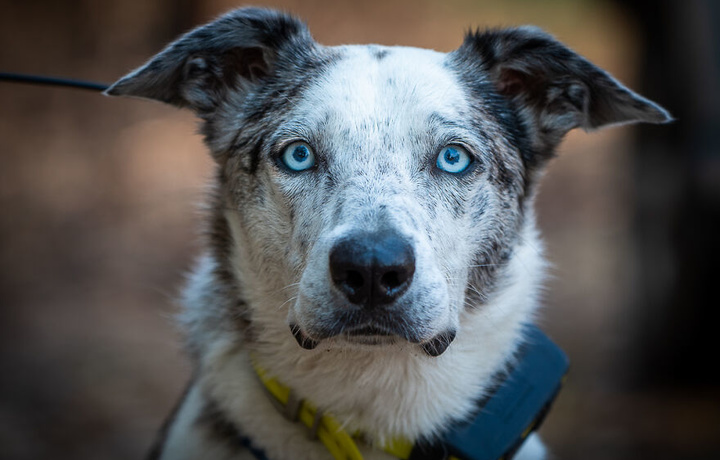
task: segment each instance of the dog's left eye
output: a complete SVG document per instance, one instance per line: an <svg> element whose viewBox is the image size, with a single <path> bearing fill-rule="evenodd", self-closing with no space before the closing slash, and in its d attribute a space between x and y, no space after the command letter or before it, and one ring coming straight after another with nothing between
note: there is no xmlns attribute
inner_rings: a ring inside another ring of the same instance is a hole
<svg viewBox="0 0 720 460"><path fill-rule="evenodd" d="M468 168L472 161L470 154L462 147L455 145L450 145L443 148L439 153L436 164L438 168L444 171L455 174L460 173Z"/></svg>
<svg viewBox="0 0 720 460"><path fill-rule="evenodd" d="M315 162L315 156L312 149L307 143L299 141L300 142L295 142L286 147L281 157L282 162L292 171L301 171L306 170L314 166Z"/></svg>

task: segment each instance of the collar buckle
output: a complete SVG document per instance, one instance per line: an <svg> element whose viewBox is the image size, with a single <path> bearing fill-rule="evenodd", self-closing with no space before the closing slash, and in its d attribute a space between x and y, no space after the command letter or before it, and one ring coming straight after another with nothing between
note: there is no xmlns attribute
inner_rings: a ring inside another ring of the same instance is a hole
<svg viewBox="0 0 720 460"><path fill-rule="evenodd" d="M312 425L308 427L308 433L310 440L314 440L318 439L318 431L320 427L324 414L320 409L315 409L315 413L314 413Z"/></svg>
<svg viewBox="0 0 720 460"><path fill-rule="evenodd" d="M262 386L270 401L275 408L283 417L289 421L294 422L300 421L300 415L303 410L308 410L307 404L304 400L299 398L293 390L289 390L287 403L285 404L278 400L266 386ZM312 423L309 427L304 423L300 423L307 428L309 439L314 440L318 439L318 431L321 425L322 419L324 415L323 411L315 408Z"/></svg>
<svg viewBox="0 0 720 460"><path fill-rule="evenodd" d="M283 404L267 387L266 385L261 385L261 387L267 395L269 400L275 408L283 417L292 422L298 421L303 401L299 398L297 396L293 390L289 391L287 403Z"/></svg>

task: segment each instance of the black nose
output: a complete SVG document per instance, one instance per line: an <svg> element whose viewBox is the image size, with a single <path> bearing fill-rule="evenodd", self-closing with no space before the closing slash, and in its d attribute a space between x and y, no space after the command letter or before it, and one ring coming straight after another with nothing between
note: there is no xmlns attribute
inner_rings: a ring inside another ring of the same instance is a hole
<svg viewBox="0 0 720 460"><path fill-rule="evenodd" d="M375 232L356 234L341 240L331 249L329 257L330 274L335 286L342 291L351 303L369 307L391 303L406 291L411 284L415 269L415 256L411 245L397 233L390 231Z"/></svg>

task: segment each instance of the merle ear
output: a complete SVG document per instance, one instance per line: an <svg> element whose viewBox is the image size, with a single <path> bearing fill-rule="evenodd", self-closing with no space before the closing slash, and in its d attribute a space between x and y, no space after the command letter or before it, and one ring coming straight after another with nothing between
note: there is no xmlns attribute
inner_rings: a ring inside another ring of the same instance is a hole
<svg viewBox="0 0 720 460"><path fill-rule="evenodd" d="M639 122L664 123L673 120L668 112L656 104L631 91L607 73L571 50L540 29L533 27L520 28L471 33L467 35L463 44L455 53L463 61L468 61L488 74L497 91L514 102L515 106L535 130L538 135L548 135L557 140L569 130L579 126L588 130L610 125Z"/></svg>
<svg viewBox="0 0 720 460"><path fill-rule="evenodd" d="M104 94L115 96L132 96L157 100L180 107L189 107L199 112L209 112L218 105L229 89L246 87L260 81L269 74L280 52L288 46L311 47L314 43L305 25L293 17L274 11L257 8L243 8L231 12L208 24L193 30L172 43L142 66L110 86Z"/></svg>

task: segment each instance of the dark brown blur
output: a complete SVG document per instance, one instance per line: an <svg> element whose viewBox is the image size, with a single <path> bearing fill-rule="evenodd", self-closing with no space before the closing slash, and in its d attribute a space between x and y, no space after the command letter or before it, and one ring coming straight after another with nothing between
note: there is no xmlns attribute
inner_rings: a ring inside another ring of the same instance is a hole
<svg viewBox="0 0 720 460"><path fill-rule="evenodd" d="M552 267L541 324L572 357L571 377L541 432L558 459L720 459L720 398L718 376L718 285L720 171L720 8L715 1L529 1L414 0L256 1L251 4L284 8L305 18L318 42L329 44L373 42L453 50L470 26L538 24L630 86L665 106L679 119L674 125L570 133L544 180L537 210ZM92 92L0 83L0 459L140 459L191 373L173 323L174 299L194 256L200 252L200 207L212 168L191 114L146 101L111 99ZM63 76L110 82L137 66L179 34L239 4L223 0L0 0L0 70Z"/></svg>

